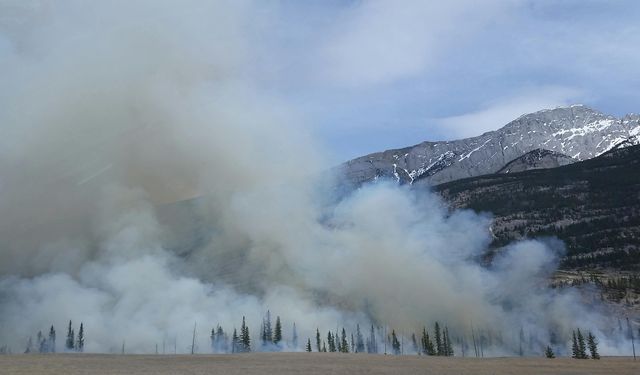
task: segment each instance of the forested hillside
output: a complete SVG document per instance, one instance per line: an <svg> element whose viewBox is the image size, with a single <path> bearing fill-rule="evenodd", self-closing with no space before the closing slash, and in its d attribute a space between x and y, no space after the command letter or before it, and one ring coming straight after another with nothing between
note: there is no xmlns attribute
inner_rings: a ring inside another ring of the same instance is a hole
<svg viewBox="0 0 640 375"><path fill-rule="evenodd" d="M548 236L556 236L567 244L567 254L562 265L566 268L599 267L613 267L621 269L640 269L640 162L640 145L610 151L593 159L557 168L527 171L518 173L488 175L455 181L439 185L435 188L454 208L470 208L477 211L491 212L494 216L492 231L495 238L492 247L496 249L515 239Z"/></svg>

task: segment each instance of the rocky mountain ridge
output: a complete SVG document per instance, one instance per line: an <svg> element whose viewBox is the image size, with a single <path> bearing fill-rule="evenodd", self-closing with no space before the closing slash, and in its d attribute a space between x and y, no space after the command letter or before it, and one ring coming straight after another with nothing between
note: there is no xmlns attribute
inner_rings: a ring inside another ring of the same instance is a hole
<svg viewBox="0 0 640 375"><path fill-rule="evenodd" d="M339 166L339 171L345 183L353 187L382 178L394 179L403 184L434 185L459 179L494 173L502 169L510 162L536 149L543 149L566 155L577 161L586 160L602 154L618 144L640 135L640 115L630 114L620 118L604 114L583 105L572 106L540 111L522 116L495 131L488 132L476 137L450 141L434 142L428 141L409 147L370 154L349 161Z"/></svg>

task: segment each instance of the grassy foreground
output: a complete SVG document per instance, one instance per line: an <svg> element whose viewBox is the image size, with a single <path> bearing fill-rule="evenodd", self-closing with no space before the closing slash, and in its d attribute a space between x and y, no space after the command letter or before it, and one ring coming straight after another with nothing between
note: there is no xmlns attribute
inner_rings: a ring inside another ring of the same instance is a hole
<svg viewBox="0 0 640 375"><path fill-rule="evenodd" d="M121 355L81 354L27 355L10 355L0 356L0 373L5 374L217 374L326 374L465 374L473 375L492 374L623 374L636 375L640 374L640 360L634 362L632 357L609 357L598 360L577 360L566 358L551 359L541 358L488 358L480 359L472 358L366 355L323 353L254 353L237 355Z"/></svg>

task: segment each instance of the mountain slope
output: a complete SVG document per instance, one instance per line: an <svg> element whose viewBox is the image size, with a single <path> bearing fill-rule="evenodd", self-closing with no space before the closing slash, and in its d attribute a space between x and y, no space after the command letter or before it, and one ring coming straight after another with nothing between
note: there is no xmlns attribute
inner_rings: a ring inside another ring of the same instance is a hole
<svg viewBox="0 0 640 375"><path fill-rule="evenodd" d="M414 146L367 155L344 163L340 168L340 172L345 178L346 184L356 187L379 178L391 178L403 183L434 185L462 178L472 177L496 172L513 160L536 149L541 148L567 155L575 160L584 160L598 156L629 137L640 134L640 115L628 115L621 119L610 116L581 105L573 106L546 110L524 115L496 131L488 132L476 137L452 141L434 142L424 142Z"/></svg>
<svg viewBox="0 0 640 375"><path fill-rule="evenodd" d="M567 244L567 257L564 261L564 267L608 267L640 269L640 155L640 145L612 150L596 158L556 168L524 171L519 173L495 174L459 180L439 185L434 188L455 208L468 208L478 211L491 212L494 216L491 230L495 238L492 246L496 248L517 239L547 236L557 236Z"/></svg>

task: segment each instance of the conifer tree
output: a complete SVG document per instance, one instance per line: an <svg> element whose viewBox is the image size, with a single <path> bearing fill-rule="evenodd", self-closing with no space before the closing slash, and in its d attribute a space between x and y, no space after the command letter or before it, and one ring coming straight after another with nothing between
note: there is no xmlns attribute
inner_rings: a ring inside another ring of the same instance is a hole
<svg viewBox="0 0 640 375"><path fill-rule="evenodd" d="M53 325L52 325L50 329L49 334L48 351L52 353L55 353L56 349L56 332Z"/></svg>
<svg viewBox="0 0 640 375"><path fill-rule="evenodd" d="M412 333L411 337L412 343L412 345L413 349L416 354L420 354L421 351L418 345L415 333Z"/></svg>
<svg viewBox="0 0 640 375"><path fill-rule="evenodd" d="M66 349L69 350L69 351L74 349L75 336L74 333L71 320L69 322L67 338L66 343Z"/></svg>
<svg viewBox="0 0 640 375"><path fill-rule="evenodd" d="M321 350L321 340L320 335L319 328L317 328L316 337L316 347L318 352L322 351Z"/></svg>
<svg viewBox="0 0 640 375"><path fill-rule="evenodd" d="M440 356L444 354L444 349L441 334L440 327L438 322L436 322L435 325L435 335L436 353L439 357Z"/></svg>
<svg viewBox="0 0 640 375"><path fill-rule="evenodd" d="M241 328L240 338L241 342L241 351L244 352L250 352L251 350L249 327L246 324L245 316L243 316Z"/></svg>
<svg viewBox="0 0 640 375"><path fill-rule="evenodd" d="M262 330L261 337L262 341L262 345L265 346L273 342L273 334L270 317L270 311L268 310L264 318L263 317Z"/></svg>
<svg viewBox="0 0 640 375"><path fill-rule="evenodd" d="M227 337L223 329L219 324L216 328L212 329L211 338L211 346L213 351L217 353L224 352L228 351Z"/></svg>
<svg viewBox="0 0 640 375"><path fill-rule="evenodd" d="M579 354L579 350L578 345L577 338L575 330L572 333L572 358L576 359L580 358Z"/></svg>
<svg viewBox="0 0 640 375"><path fill-rule="evenodd" d="M443 356L447 356L447 348L449 344L447 339L446 330L446 326L442 331L442 347L443 349L441 355Z"/></svg>
<svg viewBox="0 0 640 375"><path fill-rule="evenodd" d="M545 357L548 358L555 358L555 355L551 347L549 346L547 346L545 350Z"/></svg>
<svg viewBox="0 0 640 375"><path fill-rule="evenodd" d="M361 353L365 351L365 346L363 336L360 330L359 324L357 324L356 335L356 339L355 352Z"/></svg>
<svg viewBox="0 0 640 375"><path fill-rule="evenodd" d="M38 349L39 353L46 353L47 351L47 347L46 349L47 342L43 335L41 331L38 331L37 335L37 339Z"/></svg>
<svg viewBox="0 0 640 375"><path fill-rule="evenodd" d="M237 331L234 327L234 329L232 337L232 344L231 342L232 348L232 353L236 353L239 352L239 337L237 333Z"/></svg>
<svg viewBox="0 0 640 375"><path fill-rule="evenodd" d="M353 333L351 333L351 342L350 340L351 346L351 352L354 352L355 354L356 350L355 345L355 341Z"/></svg>
<svg viewBox="0 0 640 375"><path fill-rule="evenodd" d="M78 333L77 340L76 344L75 349L77 352L83 352L84 346L85 336L84 332L83 323L81 322L80 328Z"/></svg>
<svg viewBox="0 0 640 375"><path fill-rule="evenodd" d="M273 335L273 342L275 345L279 345L279 344L282 340L282 327L281 323L280 318L278 315L276 319L274 334Z"/></svg>
<svg viewBox="0 0 640 375"><path fill-rule="evenodd" d="M327 343L329 352L336 352L336 347L334 338L330 330L327 335Z"/></svg>
<svg viewBox="0 0 640 375"><path fill-rule="evenodd" d="M218 336L216 333L216 329L215 328L211 328L211 349L214 353L216 352L216 348L217 340L216 340Z"/></svg>
<svg viewBox="0 0 640 375"><path fill-rule="evenodd" d="M306 351L308 352L311 352L312 351L310 339L309 337L308 340L306 347Z"/></svg>
<svg viewBox="0 0 640 375"><path fill-rule="evenodd" d="M217 330L218 350L222 352L227 352L228 348L228 342L227 344L228 339L227 335L222 328L219 324Z"/></svg>
<svg viewBox="0 0 640 375"><path fill-rule="evenodd" d="M295 350L298 346L298 335L296 325L294 321L292 331L292 346Z"/></svg>
<svg viewBox="0 0 640 375"><path fill-rule="evenodd" d="M367 341L367 352L370 353L378 353L377 342L374 327L375 326L371 325L370 335Z"/></svg>
<svg viewBox="0 0 640 375"><path fill-rule="evenodd" d="M264 348L267 345L265 327L264 323L264 319L263 317L263 322L261 323L260 330L260 336L261 344Z"/></svg>
<svg viewBox="0 0 640 375"><path fill-rule="evenodd" d="M323 341L322 345L322 349L321 351L326 353L327 351L326 343Z"/></svg>
<svg viewBox="0 0 640 375"><path fill-rule="evenodd" d="M597 348L598 343L597 340L590 330L588 333L587 342L591 356L591 358L595 360L600 359L600 357Z"/></svg>
<svg viewBox="0 0 640 375"><path fill-rule="evenodd" d="M422 349L424 354L432 356L437 354L433 343L428 334L425 327L423 327L422 340Z"/></svg>
<svg viewBox="0 0 640 375"><path fill-rule="evenodd" d="M445 351L445 355L448 356L453 356L454 354L452 343L452 342L449 335L448 327L445 327L444 332L444 337L446 344L444 345Z"/></svg>
<svg viewBox="0 0 640 375"><path fill-rule="evenodd" d="M341 342L340 346L341 348L341 352L345 353L349 353L349 348L346 336L346 332L344 328L342 328Z"/></svg>
<svg viewBox="0 0 640 375"><path fill-rule="evenodd" d="M584 337L581 332L579 328L577 331L577 335L579 354L579 358L582 359L587 359L588 357L586 351L586 346Z"/></svg>
<svg viewBox="0 0 640 375"><path fill-rule="evenodd" d="M395 330L392 330L391 339L392 348L393 352L395 355L399 355L401 350L400 343L395 332Z"/></svg>
<svg viewBox="0 0 640 375"><path fill-rule="evenodd" d="M24 353L27 354L32 353L34 349L33 347L33 343L32 338L33 337L29 336L26 347Z"/></svg>

